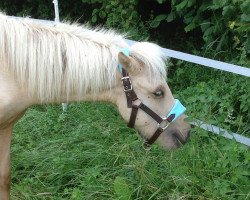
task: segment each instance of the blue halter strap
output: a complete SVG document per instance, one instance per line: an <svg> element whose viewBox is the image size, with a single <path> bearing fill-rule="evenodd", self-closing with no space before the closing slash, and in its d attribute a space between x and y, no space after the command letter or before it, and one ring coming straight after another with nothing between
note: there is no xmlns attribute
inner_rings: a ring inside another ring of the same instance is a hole
<svg viewBox="0 0 250 200"><path fill-rule="evenodd" d="M175 99L175 101L174 105L170 111L167 115L166 118L171 118L169 117L173 118L172 117L174 118L170 121L172 122L174 121L183 114L186 110L186 109L181 103L178 99Z"/></svg>
<svg viewBox="0 0 250 200"><path fill-rule="evenodd" d="M131 51L127 48L123 48L119 50L122 52L127 56L129 56L130 52ZM121 73L122 73L122 69L123 67L121 63L118 64L118 68L120 72Z"/></svg>
<svg viewBox="0 0 250 200"><path fill-rule="evenodd" d="M181 103L178 99L176 99L172 108L164 117L161 117L143 103L137 96L133 89L131 81L129 75L125 69L123 67L121 63L118 64L118 69L121 74L122 74L122 78L121 78L126 96L127 100L127 107L132 109L128 126L132 128L134 127L138 110L139 109L143 110L143 111L154 119L158 124L158 128L151 138L145 140L144 144L145 148L150 149L152 144L155 142L162 132L163 132L167 129L171 122L173 122L183 114L186 110L186 109ZM129 49L125 48L121 49L121 51L127 56L129 56Z"/></svg>

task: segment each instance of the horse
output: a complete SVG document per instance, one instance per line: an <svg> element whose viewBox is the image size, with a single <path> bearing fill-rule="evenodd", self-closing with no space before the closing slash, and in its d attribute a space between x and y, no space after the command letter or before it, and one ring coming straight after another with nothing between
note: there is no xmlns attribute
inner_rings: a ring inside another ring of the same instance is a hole
<svg viewBox="0 0 250 200"><path fill-rule="evenodd" d="M11 18L0 12L0 200L6 200L10 198L10 144L14 124L23 116L28 107L35 105L66 102L95 101L103 101L115 104L119 112L129 126L136 129L145 141L145 148L149 148L155 142L165 149L174 149L179 147L189 139L190 125L185 120L185 108L180 102L174 98L166 81L167 76L166 63L167 58L163 53L159 45L148 42L138 42L129 47L125 35L119 34L113 30L107 30L103 28L92 28L74 23L63 22L52 25L41 24L29 18Z"/></svg>

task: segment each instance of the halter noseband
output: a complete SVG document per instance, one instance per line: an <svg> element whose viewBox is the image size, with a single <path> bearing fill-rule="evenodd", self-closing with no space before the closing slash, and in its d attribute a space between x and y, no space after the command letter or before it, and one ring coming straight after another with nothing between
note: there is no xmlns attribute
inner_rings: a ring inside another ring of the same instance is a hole
<svg viewBox="0 0 250 200"><path fill-rule="evenodd" d="M127 101L127 107L132 109L128 125L128 127L133 128L135 124L137 114L139 109L143 110L143 111L151 117L158 123L158 127L157 129L151 138L145 140L144 142L144 146L146 149L150 149L152 144L156 141L161 134L167 129L170 123L174 121L183 114L186 110L186 109L181 103L178 99L175 99L175 103L170 111L165 117L161 117L143 103L137 96L133 88L128 72L123 68L122 64L119 63L118 68L121 74L122 74L122 78L121 78L123 85ZM120 50L127 56L129 56L129 50L125 48Z"/></svg>

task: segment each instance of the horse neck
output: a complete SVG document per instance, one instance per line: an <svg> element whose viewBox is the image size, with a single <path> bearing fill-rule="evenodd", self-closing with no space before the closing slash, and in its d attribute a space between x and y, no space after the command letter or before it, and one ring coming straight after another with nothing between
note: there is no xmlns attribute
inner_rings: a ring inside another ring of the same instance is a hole
<svg viewBox="0 0 250 200"><path fill-rule="evenodd" d="M118 53L120 48L127 47L125 40L120 36L114 33L102 31L99 32L88 30L76 26L62 25L58 28L40 26L31 22L26 22L24 27L20 22L13 20L13 23L7 25L18 31L22 30L22 39L19 39L16 35L4 34L7 30L0 32L0 36L4 35L5 41L5 46L9 51L0 51L0 57L8 57L8 62L6 62L6 67L20 87L26 91L27 96L31 97L37 103L45 103L67 101L81 101L87 99L103 99L107 98L106 93L113 88L117 84L116 77L118 61ZM39 27L39 32L35 31L37 26Z"/></svg>
<svg viewBox="0 0 250 200"><path fill-rule="evenodd" d="M60 98L54 99L53 98L49 99L42 99L38 97L31 97L31 102L34 102L31 104L44 104L70 102L81 102L90 101L109 102L115 104L119 93L119 89L123 88L122 87L120 82L120 75L118 71L116 80L113 85L109 87L105 87L102 89L98 91L94 92L88 92L84 94L79 94L77 90L75 91L71 91L68 93L66 91L62 91L62 96L61 94Z"/></svg>

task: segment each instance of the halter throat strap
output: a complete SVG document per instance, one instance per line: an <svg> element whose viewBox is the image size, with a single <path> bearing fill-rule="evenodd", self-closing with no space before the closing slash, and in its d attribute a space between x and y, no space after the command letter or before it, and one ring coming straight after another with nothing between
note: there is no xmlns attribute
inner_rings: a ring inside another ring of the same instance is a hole
<svg viewBox="0 0 250 200"><path fill-rule="evenodd" d="M132 83L130 79L129 75L125 69L123 67L122 69L122 77L121 79L123 84L124 90L126 96L127 102L127 106L128 108L132 108L133 102L137 100L138 98L136 94L133 89Z"/></svg>

